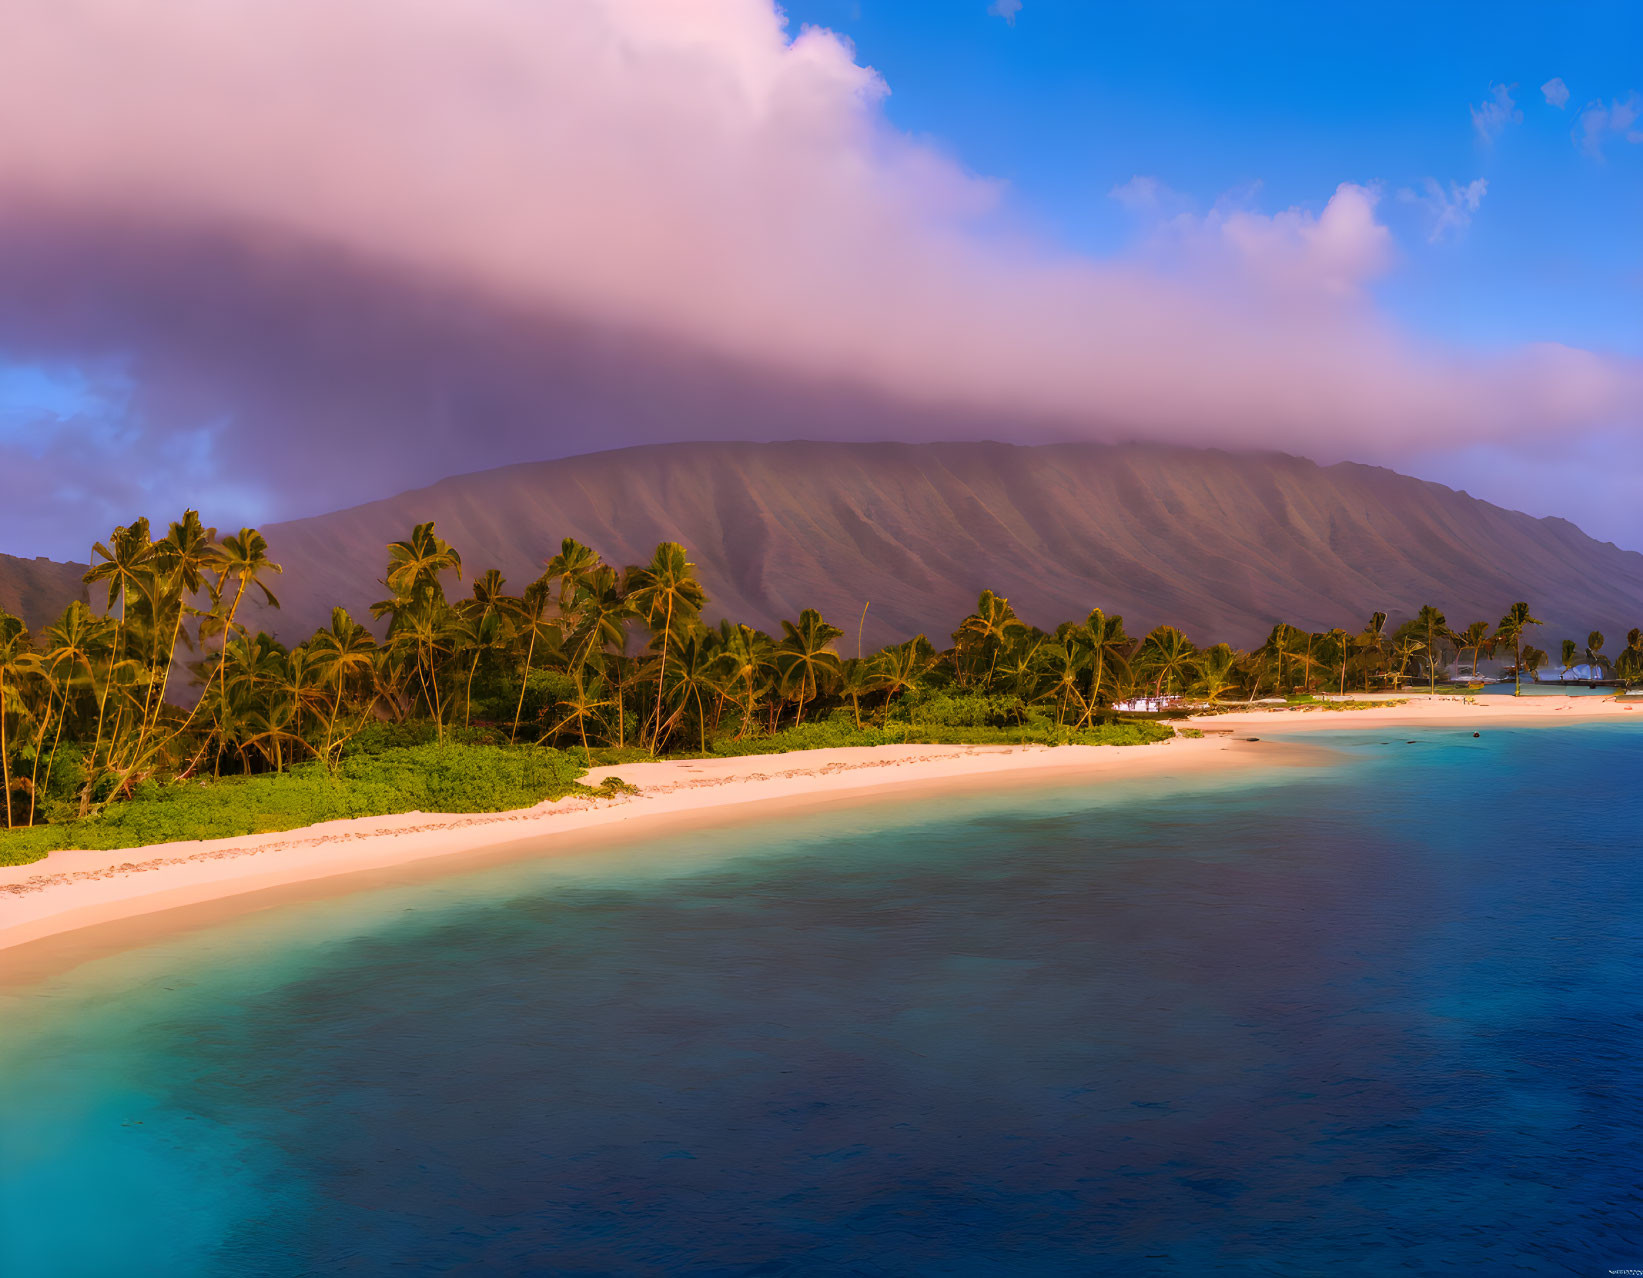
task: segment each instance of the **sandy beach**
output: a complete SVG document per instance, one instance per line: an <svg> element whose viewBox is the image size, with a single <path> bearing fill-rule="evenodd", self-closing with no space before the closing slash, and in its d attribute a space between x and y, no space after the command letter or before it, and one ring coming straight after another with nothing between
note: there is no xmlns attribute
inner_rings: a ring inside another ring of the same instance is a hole
<svg viewBox="0 0 1643 1278"><path fill-rule="evenodd" d="M714 760L673 760L594 770L587 779L594 785L613 773L637 788L637 793L606 799L571 798L519 811L472 815L414 813L332 822L288 832L115 851L62 851L34 864L0 868L0 965L17 967L21 948L52 938L81 940L91 929L100 949L114 948L132 932L112 925L142 920L145 934L206 919L202 907L260 908L301 892L341 892L372 875L465 869L484 860L547 856L688 826L775 816L842 802L897 801L947 792L1154 777L1185 777L1226 770L1318 762L1321 751L1266 739L1295 732L1402 726L1482 730L1489 726L1542 725L1637 717L1639 706L1598 697L1420 697L1369 709L1253 708L1191 720L1204 734L1141 747L913 746L838 749Z"/></svg>
<svg viewBox="0 0 1643 1278"><path fill-rule="evenodd" d="M1488 724L1526 726L1643 717L1643 696L1624 698L1570 695L1527 695L1520 697L1494 693L1472 696L1408 692L1400 694L1346 694L1346 702L1379 701L1371 708L1335 709L1327 699L1309 706L1232 708L1222 713L1187 720L1190 725L1209 730L1268 727L1274 733L1397 725L1480 729Z"/></svg>

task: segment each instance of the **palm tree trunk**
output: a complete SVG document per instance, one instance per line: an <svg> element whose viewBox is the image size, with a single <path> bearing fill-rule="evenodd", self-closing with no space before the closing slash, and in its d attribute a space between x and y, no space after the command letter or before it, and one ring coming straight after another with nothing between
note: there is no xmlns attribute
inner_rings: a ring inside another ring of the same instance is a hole
<svg viewBox="0 0 1643 1278"><path fill-rule="evenodd" d="M1084 710L1078 726L1083 729L1091 725L1098 702L1100 685L1104 674L1104 661L1098 652L1092 661L1090 694L1084 701Z"/></svg>
<svg viewBox="0 0 1643 1278"><path fill-rule="evenodd" d="M221 643L220 657L218 666L208 678L197 701L184 721L171 736L170 740L174 740L188 729L197 713L208 697L212 683L222 678L226 667L226 649L232 633L233 622L246 587L246 580L242 577L232 605L225 621Z"/></svg>
<svg viewBox="0 0 1643 1278"><path fill-rule="evenodd" d="M169 677L175 658L175 652L182 625L184 609L180 598L179 600L178 611L167 653L167 658L162 674L159 695L154 708L154 726L157 726L159 716L164 706L166 693L168 689ZM141 741L139 741L139 752L141 747Z"/></svg>
<svg viewBox="0 0 1643 1278"><path fill-rule="evenodd" d="M32 826L35 820L37 805L40 759L43 752L44 737L50 725L52 704L55 697L55 688L48 684L48 697L40 728L35 740L35 758L31 769L29 815L28 824Z"/></svg>
<svg viewBox="0 0 1643 1278"><path fill-rule="evenodd" d="M652 741L650 753L655 756L659 743L663 710L662 703L668 647L670 642L671 616L673 608L673 598L670 591L664 625L664 639L659 666L656 706L656 725Z"/></svg>
<svg viewBox="0 0 1643 1278"><path fill-rule="evenodd" d="M438 674L433 665L433 658L432 647L430 643L427 661L428 669L428 675L427 686L431 688L434 701L433 709L436 721L436 729L438 741L443 744L443 701L439 687Z"/></svg>
<svg viewBox="0 0 1643 1278"><path fill-rule="evenodd" d="M125 608L125 600L122 594L121 603L121 615L116 624L116 640L110 655L108 671L99 700L99 711L94 737L93 749L85 787L83 791L80 815L85 816L89 811L91 789L96 779L97 759L101 748L107 698L112 684L113 672L118 662L120 653L123 648L123 632Z"/></svg>
<svg viewBox="0 0 1643 1278"><path fill-rule="evenodd" d="M510 743L515 743L522 712L523 704L528 686L528 680L532 664L537 627L533 624L528 645L520 693L516 707L516 713L510 736Z"/></svg>
<svg viewBox="0 0 1643 1278"><path fill-rule="evenodd" d="M11 784L9 766L9 747L6 730L6 706L4 673L0 671L0 784L4 784L5 796L6 828L13 829Z"/></svg>
<svg viewBox="0 0 1643 1278"><path fill-rule="evenodd" d="M55 757L60 743L63 727L66 717L67 700L66 695L63 710L59 713L57 729L54 735L53 747L47 762L46 775L44 786L48 791L54 770Z"/></svg>
<svg viewBox="0 0 1643 1278"><path fill-rule="evenodd" d="M324 761L327 768L331 768L331 750L334 733L335 724L342 700L343 692L342 680L339 678L335 694L333 704L328 721L324 752Z"/></svg>

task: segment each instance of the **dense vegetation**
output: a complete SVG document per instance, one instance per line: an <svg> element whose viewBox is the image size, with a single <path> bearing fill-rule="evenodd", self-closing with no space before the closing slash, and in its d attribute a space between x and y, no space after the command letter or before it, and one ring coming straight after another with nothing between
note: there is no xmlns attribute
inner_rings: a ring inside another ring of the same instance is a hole
<svg viewBox="0 0 1643 1278"><path fill-rule="evenodd" d="M218 538L191 510L155 540L145 519L114 530L86 576L99 606L78 602L36 636L0 613L0 775L6 828L33 827L3 847L137 843L161 831L169 837L283 828L327 817L425 808L518 806L564 790L593 754L736 753L906 741L1140 742L1169 732L1115 710L1132 697L1189 694L1205 701L1400 685L1421 674L1435 687L1449 653L1475 665L1500 646L1519 670L1538 670L1547 656L1524 641L1535 620L1520 602L1494 627L1480 621L1458 632L1431 606L1389 634L1380 612L1362 630L1313 633L1280 623L1254 652L1219 643L1201 648L1167 624L1136 638L1099 609L1047 632L1023 623L1003 597L987 590L941 650L924 637L848 657L838 655L842 630L807 608L776 637L734 622L704 623L705 594L681 545L663 542L648 563L618 569L572 539L516 595L494 569L473 578L466 596L446 593L463 578L461 555L425 523L388 548L383 599L370 610L381 634L336 608L327 627L291 647L243 623L247 598L277 609L278 567L256 529ZM1629 677L1643 675L1643 641L1635 629L1612 668ZM1572 654L1609 667L1596 633Z"/></svg>
<svg viewBox="0 0 1643 1278"><path fill-rule="evenodd" d="M316 762L296 765L282 774L241 775L174 785L148 779L134 788L131 801L109 805L94 819L16 829L0 839L0 864L22 864L63 847L116 849L171 841L229 837L293 829L323 821L404 812L492 812L521 808L586 789L576 782L582 766L560 751L449 742L352 753L331 770Z"/></svg>

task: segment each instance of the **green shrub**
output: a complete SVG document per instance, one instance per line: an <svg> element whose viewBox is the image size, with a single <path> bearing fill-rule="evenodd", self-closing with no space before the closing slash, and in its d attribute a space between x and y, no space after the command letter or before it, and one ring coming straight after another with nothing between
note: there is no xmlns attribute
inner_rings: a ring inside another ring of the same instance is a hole
<svg viewBox="0 0 1643 1278"><path fill-rule="evenodd" d="M1023 722L1029 715L1024 703L1014 696L993 695L945 691L901 699L891 706L889 716L892 722L901 721L925 727L1004 727Z"/></svg>
<svg viewBox="0 0 1643 1278"><path fill-rule="evenodd" d="M1022 725L1007 727L933 725L892 722L882 727L866 726L858 730L848 716L801 724L764 737L714 741L712 753L719 756L739 756L813 749L900 744L974 744L997 745L1039 744L1140 745L1168 739L1172 734L1170 728L1148 722L1119 722L1082 730L1035 718Z"/></svg>
<svg viewBox="0 0 1643 1278"><path fill-rule="evenodd" d="M0 833L0 864L24 864L60 848L116 849L173 841L221 838L292 829L328 820L409 812L492 812L526 807L580 790L581 767L563 752L532 747L488 746L449 742L385 748L344 758L334 775L318 764L303 764L285 773L168 784L148 782L139 787L130 800L113 804L87 819Z"/></svg>

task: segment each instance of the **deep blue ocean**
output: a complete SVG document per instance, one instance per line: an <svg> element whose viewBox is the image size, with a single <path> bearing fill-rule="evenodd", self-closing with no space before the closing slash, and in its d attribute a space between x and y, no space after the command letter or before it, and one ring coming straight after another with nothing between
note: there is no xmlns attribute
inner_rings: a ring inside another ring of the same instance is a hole
<svg viewBox="0 0 1643 1278"><path fill-rule="evenodd" d="M1603 1274L1643 1263L1643 728L1620 726L1329 736L1346 764L857 808L648 842L619 853L501 867L260 912L0 994L0 1273L7 1278L189 1278L226 1275Z"/></svg>

